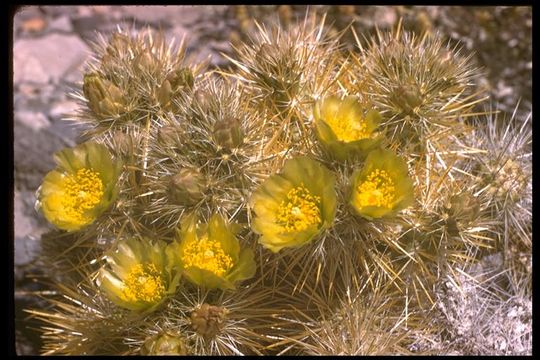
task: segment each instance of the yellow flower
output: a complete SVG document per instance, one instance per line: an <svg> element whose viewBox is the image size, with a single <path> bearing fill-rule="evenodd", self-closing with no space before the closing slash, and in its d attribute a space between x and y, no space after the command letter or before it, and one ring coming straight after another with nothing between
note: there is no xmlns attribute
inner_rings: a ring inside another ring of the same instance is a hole
<svg viewBox="0 0 540 360"><path fill-rule="evenodd" d="M324 229L331 227L336 211L335 176L322 165L315 161L306 157L298 157L287 161L281 173L270 176L252 195L250 204L256 215L252 224L252 230L261 235L259 242L274 253L285 247L299 247L309 242Z"/></svg>
<svg viewBox="0 0 540 360"><path fill-rule="evenodd" d="M314 122L317 136L326 149L339 160L344 160L354 155L364 155L370 150L379 144L381 138L376 136L375 130L380 122L381 118L380 114L375 110L370 110L364 116L364 110L356 97L352 96L345 97L343 100L335 96L331 96L316 102L314 109Z"/></svg>
<svg viewBox="0 0 540 360"><path fill-rule="evenodd" d="M54 158L57 164L57 168L46 175L37 193L36 209L40 209L49 222L61 229L69 231L76 231L90 224L107 209L115 199L117 194L116 183L121 170L121 162L113 161L109 152L105 146L94 142L88 142L71 149L65 149L55 154Z"/></svg>
<svg viewBox="0 0 540 360"><path fill-rule="evenodd" d="M396 212L409 206L414 202L413 191L413 182L408 176L407 164L400 158L391 151L387 150L378 149L368 153L363 169L357 169L353 174L351 180L352 186L350 203L358 214L368 219L378 218L392 215Z"/></svg>
<svg viewBox="0 0 540 360"><path fill-rule="evenodd" d="M165 253L166 244L160 240L153 244L147 239L131 238L119 243L116 250L110 253L107 257L109 267L100 269L100 287L115 304L121 307L132 310L154 310L169 295L174 293L179 280L179 274L174 274Z"/></svg>
<svg viewBox="0 0 540 360"><path fill-rule="evenodd" d="M170 245L168 251L169 256L183 270L183 274L193 283L209 288L234 289L236 282L250 278L255 274L256 266L252 249L240 249L240 245L231 226L219 215L213 215L207 224L198 224L196 216L189 216L182 224L182 229L179 233L180 240Z"/></svg>

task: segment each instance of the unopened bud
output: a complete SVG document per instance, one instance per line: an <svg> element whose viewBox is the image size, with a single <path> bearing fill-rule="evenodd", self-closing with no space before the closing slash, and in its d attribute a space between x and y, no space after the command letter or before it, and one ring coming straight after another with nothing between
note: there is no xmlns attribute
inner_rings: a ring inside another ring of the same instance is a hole
<svg viewBox="0 0 540 360"><path fill-rule="evenodd" d="M169 81L165 80L159 88L157 92L157 98L159 102L164 109L168 109L170 106L172 91L171 85Z"/></svg>
<svg viewBox="0 0 540 360"><path fill-rule="evenodd" d="M422 104L422 95L419 88L414 85L401 85L396 88L393 95L393 99L403 112L407 114L413 114L415 108Z"/></svg>
<svg viewBox="0 0 540 360"><path fill-rule="evenodd" d="M172 126L164 126L158 129L158 140L159 142L169 146L174 145L178 143L178 132L181 131L177 128Z"/></svg>
<svg viewBox="0 0 540 360"><path fill-rule="evenodd" d="M132 142L131 137L130 135L125 133L121 130L115 130L113 134L114 147L117 151L120 154L125 155L129 154L130 150L133 146Z"/></svg>
<svg viewBox="0 0 540 360"><path fill-rule="evenodd" d="M224 324L228 310L222 307L210 305L206 303L204 303L197 309L192 312L190 317L192 328L200 335L209 340L219 334Z"/></svg>
<svg viewBox="0 0 540 360"><path fill-rule="evenodd" d="M171 178L171 195L174 202L183 205L192 205L200 201L204 197L206 188L206 180L202 174L196 169L184 168Z"/></svg>
<svg viewBox="0 0 540 360"><path fill-rule="evenodd" d="M445 211L447 215L446 224L449 234L458 236L460 230L464 229L478 217L480 210L480 204L478 199L471 194L465 193L460 193L450 197L448 204L445 205Z"/></svg>
<svg viewBox="0 0 540 360"><path fill-rule="evenodd" d="M129 37L123 34L118 33L114 33L109 42L109 45L106 50L108 54L114 57L115 56L126 53L127 50L129 46Z"/></svg>
<svg viewBox="0 0 540 360"><path fill-rule="evenodd" d="M244 137L244 132L242 128L241 123L237 118L228 116L222 119L214 124L213 135L216 144L224 148L229 149L233 149L239 147L243 143Z"/></svg>
<svg viewBox="0 0 540 360"><path fill-rule="evenodd" d="M165 332L151 337L146 340L140 350L141 355L188 355L187 347L183 339L178 335L173 334L171 333Z"/></svg>
<svg viewBox="0 0 540 360"><path fill-rule="evenodd" d="M84 77L83 92L88 101L89 106L97 115L106 116L117 115L125 111L123 95L122 91L115 85L111 82L105 79L102 79L98 74L86 74Z"/></svg>
<svg viewBox="0 0 540 360"><path fill-rule="evenodd" d="M156 66L156 60L153 54L149 51L146 50L136 56L133 63L135 68L142 70L148 71L152 71Z"/></svg>
<svg viewBox="0 0 540 360"><path fill-rule="evenodd" d="M172 90L175 92L182 88L187 88L191 89L194 84L194 77L192 72L188 67L184 67L174 71L167 76L167 79L170 83Z"/></svg>
<svg viewBox="0 0 540 360"><path fill-rule="evenodd" d="M263 43L256 54L255 60L259 63L270 63L274 64L278 62L280 58L280 51L279 47L275 44Z"/></svg>

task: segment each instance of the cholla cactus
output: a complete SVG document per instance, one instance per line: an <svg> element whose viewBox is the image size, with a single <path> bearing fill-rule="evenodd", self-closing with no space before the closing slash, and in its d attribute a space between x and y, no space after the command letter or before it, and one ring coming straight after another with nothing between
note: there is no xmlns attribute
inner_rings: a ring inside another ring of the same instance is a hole
<svg viewBox="0 0 540 360"><path fill-rule="evenodd" d="M70 232L49 234L46 259L53 281L68 279L57 289L67 300L52 299L52 311L29 311L49 324L44 328L45 354L178 354L182 355L309 354L407 354L415 351L414 337L438 332L429 322L440 302L438 286L498 247L498 239L525 252L530 250L531 156L529 121L501 129L497 120L489 116L487 124L470 119L482 98L472 83L477 73L468 57L462 57L457 49L444 46L440 37L425 34L417 37L398 26L392 34L381 34L367 46L344 53L339 34L330 36L316 15L289 29L260 25L253 41L236 47L235 70L204 72L204 64L187 64L183 42L177 47L166 43L162 35L147 31L133 36L121 30L97 43L78 97L81 107L71 119L89 125L85 134L89 139L90 154L69 165L69 171L89 167L100 174L104 189L78 186L68 195L81 200L85 217L75 225L58 222L66 207L55 208L65 191L57 184L67 181L54 171L56 182L46 177L39 201L49 221ZM72 179L97 182L93 173L67 174ZM527 281L515 267L513 282ZM510 236L517 228L518 242ZM80 153L79 147L63 153ZM74 240L66 250L65 239Z"/></svg>
<svg viewBox="0 0 540 360"><path fill-rule="evenodd" d="M369 44L366 48L355 34L360 51L359 55L353 55L354 62L361 66L361 72L355 66L350 75L352 79L349 90L352 94L359 93L364 96L368 94L383 116L383 126L387 129L389 138L405 143L412 139L413 148L425 144L426 140L448 135L448 131L456 131L459 122L455 119L470 116L474 105L486 99L478 96L483 92L474 90L474 80L478 75L478 71L473 67L470 56L461 56L459 49L443 45L442 38L426 32L419 36L403 30L400 23L393 33L385 34L377 33L377 38L368 39Z"/></svg>

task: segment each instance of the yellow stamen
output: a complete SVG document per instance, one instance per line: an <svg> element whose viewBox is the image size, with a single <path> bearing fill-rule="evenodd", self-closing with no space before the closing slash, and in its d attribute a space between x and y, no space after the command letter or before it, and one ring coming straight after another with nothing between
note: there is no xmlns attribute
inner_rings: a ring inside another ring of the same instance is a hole
<svg viewBox="0 0 540 360"><path fill-rule="evenodd" d="M290 190L287 195L287 200L284 200L280 205L278 211L277 220L287 232L303 231L311 225L321 223L320 208L319 210L320 200L320 196L314 196L305 188L303 182L301 185Z"/></svg>
<svg viewBox="0 0 540 360"><path fill-rule="evenodd" d="M133 267L124 281L124 288L122 294L123 300L132 302L141 301L151 303L156 303L163 298L165 291L164 284L160 273L154 264L150 263L143 266L143 264L138 264Z"/></svg>
<svg viewBox="0 0 540 360"><path fill-rule="evenodd" d="M330 127L336 136L340 141L349 142L363 139L370 138L370 133L367 128L367 124L364 119L360 119L347 117L342 117L334 116L324 120Z"/></svg>
<svg viewBox="0 0 540 360"><path fill-rule="evenodd" d="M378 169L376 169L369 174L364 182L357 187L358 196L358 200L361 207L369 206L373 206L391 208L395 198L395 189L394 182L386 171Z"/></svg>
<svg viewBox="0 0 540 360"><path fill-rule="evenodd" d="M199 241L195 241L188 244L184 250L182 257L185 267L193 266L198 268L207 270L212 272L218 276L223 276L233 265L233 261L231 257L224 252L219 242L204 237Z"/></svg>
<svg viewBox="0 0 540 360"><path fill-rule="evenodd" d="M103 184L97 172L86 168L78 170L76 174L72 175L67 175L64 184L64 195L62 202L64 213L64 219L71 222L78 223L86 223L88 219L85 211L91 209L101 202L103 195Z"/></svg>

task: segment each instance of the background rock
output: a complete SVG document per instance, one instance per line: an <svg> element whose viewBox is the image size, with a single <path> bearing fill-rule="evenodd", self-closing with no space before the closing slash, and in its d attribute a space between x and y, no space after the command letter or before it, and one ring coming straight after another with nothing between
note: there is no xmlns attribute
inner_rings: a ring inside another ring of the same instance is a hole
<svg viewBox="0 0 540 360"><path fill-rule="evenodd" d="M71 72L76 71L88 57L90 49L79 37L72 35L51 34L42 38L34 39L22 39L15 42L13 50L14 54L14 83L29 82L46 83L50 81L56 83L63 77Z"/></svg>

